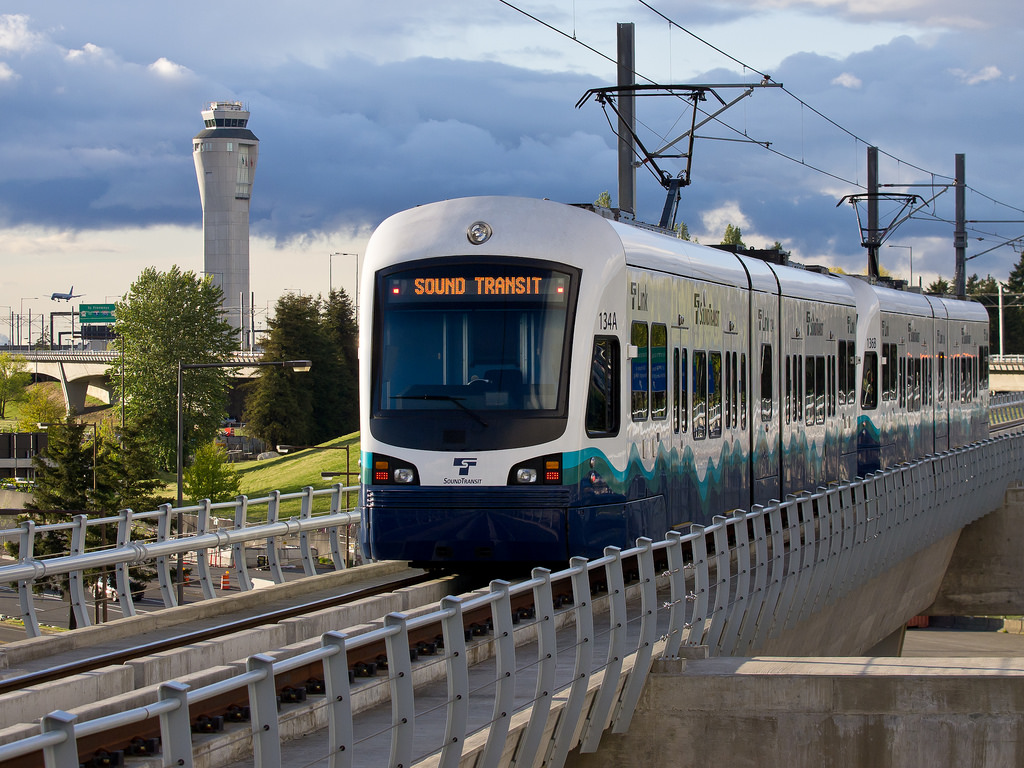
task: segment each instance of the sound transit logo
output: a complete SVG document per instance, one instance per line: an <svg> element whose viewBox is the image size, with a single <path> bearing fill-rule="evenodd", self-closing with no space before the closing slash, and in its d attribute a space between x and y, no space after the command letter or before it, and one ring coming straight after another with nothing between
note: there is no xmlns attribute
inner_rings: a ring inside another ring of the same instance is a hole
<svg viewBox="0 0 1024 768"><path fill-rule="evenodd" d="M470 468L477 466L477 458L473 457L456 457L453 461L453 467L458 469L458 477L448 477L443 480L445 484L468 485L482 484L482 479L469 477Z"/></svg>

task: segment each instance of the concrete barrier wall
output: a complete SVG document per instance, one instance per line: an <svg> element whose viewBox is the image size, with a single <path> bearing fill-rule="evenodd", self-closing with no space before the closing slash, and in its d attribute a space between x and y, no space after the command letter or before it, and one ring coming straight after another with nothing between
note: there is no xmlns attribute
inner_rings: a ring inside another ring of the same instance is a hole
<svg viewBox="0 0 1024 768"><path fill-rule="evenodd" d="M934 602L925 612L930 615L1024 615L1024 535L1024 488L1012 487L1007 491L1003 505L995 511L964 528Z"/></svg>
<svg viewBox="0 0 1024 768"><path fill-rule="evenodd" d="M705 768L709 766L747 766L761 768L879 768L885 766L1024 766L1024 659L958 659L954 661L887 658L717 658L695 661L656 661L628 734L605 733L598 754L570 753L568 768L642 765L646 768Z"/></svg>

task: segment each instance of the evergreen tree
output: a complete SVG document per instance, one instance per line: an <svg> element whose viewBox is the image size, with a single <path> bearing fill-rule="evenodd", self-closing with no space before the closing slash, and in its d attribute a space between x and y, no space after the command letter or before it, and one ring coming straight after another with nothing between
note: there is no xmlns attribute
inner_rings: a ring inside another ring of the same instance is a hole
<svg viewBox="0 0 1024 768"><path fill-rule="evenodd" d="M743 246L741 229L737 226L730 224L726 226L722 241L722 244L729 245Z"/></svg>
<svg viewBox="0 0 1024 768"><path fill-rule="evenodd" d="M952 285L944 278L940 276L925 288L925 293L929 295L942 296L952 296Z"/></svg>
<svg viewBox="0 0 1024 768"><path fill-rule="evenodd" d="M212 442L197 449L190 465L184 472L184 490L186 497L194 502L209 498L213 503L234 500L239 494L239 477L227 461L226 453L218 446Z"/></svg>
<svg viewBox="0 0 1024 768"><path fill-rule="evenodd" d="M263 368L259 379L247 386L246 419L250 429L261 438L272 444L312 445L355 430L358 424L358 405L356 367L357 334L352 303L344 291L333 291L327 299L288 295L279 299L266 341L264 359L269 361L297 359L309 359L313 366L307 374L276 367Z"/></svg>
<svg viewBox="0 0 1024 768"><path fill-rule="evenodd" d="M127 423L116 436L101 432L98 450L98 476L97 489L92 498L91 506L99 512L109 515L121 509L144 511L155 509L161 502L156 492L163 486L157 475L158 470L155 452L140 428Z"/></svg>
<svg viewBox="0 0 1024 768"><path fill-rule="evenodd" d="M222 291L207 277L201 278L174 265L167 273L147 267L117 305L114 348L123 353L123 393L120 361L108 370L118 395L123 399L127 422L145 428L147 440L155 446L160 467L171 470L176 464L177 430L177 372L179 363L194 364L223 362L228 358L235 344L234 331L222 318L221 305ZM188 369L183 376L183 405L185 452L186 458L194 447L213 441L227 410L228 368Z"/></svg>
<svg viewBox="0 0 1024 768"><path fill-rule="evenodd" d="M87 446L82 443L86 425L76 421L73 414L68 414L63 421L52 424L48 427L46 448L33 459L35 479L34 499L26 507L44 514L73 512L82 514L89 509L89 495L92 485L92 472L93 464L91 443ZM60 514L63 519L67 514Z"/></svg>
<svg viewBox="0 0 1024 768"><path fill-rule="evenodd" d="M609 192L606 190L601 193L595 201L594 204L596 206L610 209L612 206L612 199Z"/></svg>
<svg viewBox="0 0 1024 768"><path fill-rule="evenodd" d="M1006 282L1006 294L1004 294L1004 309L1003 314L1005 354L1024 354L1024 305L1024 260L1024 250L1014 268L1010 273Z"/></svg>

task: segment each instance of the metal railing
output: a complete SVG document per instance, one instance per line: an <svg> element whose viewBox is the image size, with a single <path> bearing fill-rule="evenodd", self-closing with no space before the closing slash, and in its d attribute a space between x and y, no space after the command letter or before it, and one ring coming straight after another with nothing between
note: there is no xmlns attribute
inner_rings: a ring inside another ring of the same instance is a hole
<svg viewBox="0 0 1024 768"><path fill-rule="evenodd" d="M1023 480L1024 434L1016 433L895 467L856 481L725 516L657 542L643 539L626 552L610 547L599 560L572 559L569 568L556 574L539 568L522 584L493 581L488 591L443 599L438 607L415 616L393 612L361 635L326 632L319 647L290 656L257 654L248 659L245 673L195 690L174 680L161 684L156 703L83 723L61 710L44 717L38 734L0 748L0 761L42 751L46 767L78 765L77 739L154 718L159 720L164 765L193 766L190 708L230 691L249 701L251 752L257 766L280 766L288 723L299 721L306 731L313 719L327 731L320 756L332 766L350 766L372 738L386 738L388 764L409 766L428 759L431 765L533 765L541 757L546 765L559 767L577 743L583 752L596 751L603 731L627 731L654 654L673 657L685 646L706 646L711 655L745 655L753 652L891 568L999 506L1008 483ZM441 626L442 652L431 668L446 682L448 695L417 697L410 639L434 624ZM355 737L360 697L369 686L387 686L381 697L390 702L390 725L372 737ZM279 705L277 678L309 665L318 669L324 690L303 704ZM356 680L346 660L368 645L382 641L386 646L386 679ZM487 607L493 619L493 636L477 640L465 630L464 615ZM516 599L531 595L536 619L517 630ZM637 572L636 606L627 607L625 566ZM528 673L535 682L532 696L517 704L515 690ZM558 654L572 655L571 672L556 680ZM491 706L470 708L470 696L487 690ZM560 602L566 580L571 586L571 607L555 610ZM524 652L520 643L525 632L535 638L536 652ZM594 582L606 584L607 597L595 598ZM416 728L430 717L441 718L435 726ZM598 658L598 639L606 649L605 659ZM483 722L470 723L483 710Z"/></svg>
<svg viewBox="0 0 1024 768"><path fill-rule="evenodd" d="M137 513L128 508L108 517L73 516L72 521L40 525L29 519L22 522L19 528L0 531L0 542L17 541L18 562L0 567L0 583L17 583L21 615L29 638L41 635L33 594L35 585L44 580L67 579L66 588L78 627L90 626L87 595L90 580L95 585L99 569L114 568L117 598L124 617L137 615L130 568L145 564L154 564L164 607L176 606L175 580L185 576L176 572L176 555L187 552L189 565L195 567L203 599L214 599L216 584L211 574L211 552L230 552L230 567L242 591L254 589L245 551L247 543L265 543L265 565L275 584L284 582L283 540L297 540L298 561L305 575L315 575L317 562L310 541L311 532L325 529L333 568L346 568L349 561L348 543L353 540L351 526L360 523L359 511L346 506L346 499L357 499L358 487L338 484L326 489L305 488L302 492L283 494L277 491L260 498L239 497L233 502L202 503L177 509L166 503L154 511ZM41 535L64 536L69 542L67 554L37 558L36 543ZM179 512L195 523L195 533L171 535L171 527ZM116 544L100 543L89 551L85 550L91 529L93 541L105 541L107 526L116 527ZM282 504L298 503L297 515L282 517ZM265 522L250 525L248 517L265 507ZM317 499L324 499L327 510L314 513ZM216 516L230 510L230 520Z"/></svg>

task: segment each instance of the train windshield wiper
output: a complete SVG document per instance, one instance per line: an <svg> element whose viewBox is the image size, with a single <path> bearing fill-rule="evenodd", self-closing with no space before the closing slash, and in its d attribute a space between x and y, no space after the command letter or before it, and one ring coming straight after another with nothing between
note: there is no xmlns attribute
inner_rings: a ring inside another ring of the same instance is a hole
<svg viewBox="0 0 1024 768"><path fill-rule="evenodd" d="M391 396L391 400L412 400L435 401L444 401L451 402L484 427L489 426L478 413L469 408L462 403L463 398L456 397L451 395L435 395L426 394L420 395Z"/></svg>

